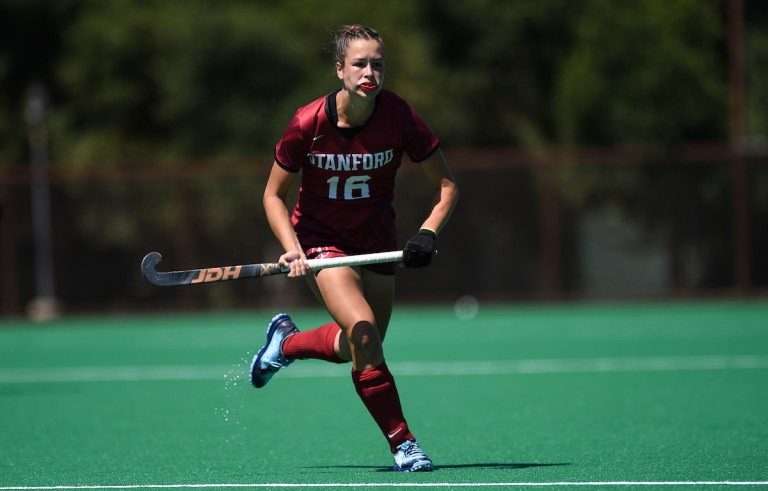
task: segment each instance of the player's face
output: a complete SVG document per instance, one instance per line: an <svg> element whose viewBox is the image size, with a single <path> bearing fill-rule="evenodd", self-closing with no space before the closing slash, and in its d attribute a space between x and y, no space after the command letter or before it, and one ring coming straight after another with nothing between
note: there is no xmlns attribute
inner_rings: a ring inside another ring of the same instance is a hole
<svg viewBox="0 0 768 491"><path fill-rule="evenodd" d="M385 71L385 62L382 47L377 41L358 39L351 42L348 47L343 65L336 63L337 75L342 82L343 88L350 93L365 97L372 97L379 93L383 84Z"/></svg>

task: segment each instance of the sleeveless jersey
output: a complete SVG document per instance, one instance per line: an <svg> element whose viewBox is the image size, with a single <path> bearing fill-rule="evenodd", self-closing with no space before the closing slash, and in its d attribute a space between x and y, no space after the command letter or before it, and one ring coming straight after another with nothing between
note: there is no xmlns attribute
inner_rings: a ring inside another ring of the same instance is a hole
<svg viewBox="0 0 768 491"><path fill-rule="evenodd" d="M299 196L291 217L300 243L305 250L316 247L335 246L350 254L358 254L393 250L397 248L393 202L395 189L395 178L404 152L414 162L425 161L438 147L440 142L406 101L391 92L382 90L377 97L374 113L365 125L350 137L348 131L337 127L326 101L334 99L326 95L297 110L275 150L276 163L289 172L302 172Z"/></svg>

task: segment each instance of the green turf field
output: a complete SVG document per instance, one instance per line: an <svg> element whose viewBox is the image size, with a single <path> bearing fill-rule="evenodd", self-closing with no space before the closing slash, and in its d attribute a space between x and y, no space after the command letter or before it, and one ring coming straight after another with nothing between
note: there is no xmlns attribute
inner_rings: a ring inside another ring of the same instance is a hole
<svg viewBox="0 0 768 491"><path fill-rule="evenodd" d="M436 465L436 473L394 474L387 446L353 390L348 367L308 361L294 363L262 390L251 389L244 377L252 354L261 345L271 312L68 318L44 325L0 319L0 491L15 489L173 488L340 489L533 489L544 487L602 489L720 489L733 484L749 489L768 488L768 302L712 302L698 303L483 307L471 321L457 318L452 307L397 308L385 346L388 362L396 378L409 424ZM306 310L291 313L301 329L327 321L322 311Z"/></svg>

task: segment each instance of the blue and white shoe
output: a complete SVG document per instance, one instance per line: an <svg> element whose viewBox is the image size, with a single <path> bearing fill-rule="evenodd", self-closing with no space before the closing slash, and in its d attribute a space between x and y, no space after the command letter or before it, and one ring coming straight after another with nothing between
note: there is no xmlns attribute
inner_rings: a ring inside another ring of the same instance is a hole
<svg viewBox="0 0 768 491"><path fill-rule="evenodd" d="M278 370L286 367L291 364L294 360L284 356L282 352L282 345L285 339L290 336L299 332L297 328L289 316L285 313L274 316L267 329L267 341L254 358L251 365L251 383L257 388L264 387L267 383Z"/></svg>
<svg viewBox="0 0 768 491"><path fill-rule="evenodd" d="M434 470L433 462L426 456L416 441L412 440L407 440L398 446L394 455L394 471L405 472L426 472Z"/></svg>

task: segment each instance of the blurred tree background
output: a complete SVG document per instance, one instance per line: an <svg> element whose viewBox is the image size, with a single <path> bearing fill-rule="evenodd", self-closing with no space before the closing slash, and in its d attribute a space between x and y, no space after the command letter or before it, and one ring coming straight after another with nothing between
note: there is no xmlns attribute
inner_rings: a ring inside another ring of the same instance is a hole
<svg viewBox="0 0 768 491"><path fill-rule="evenodd" d="M276 258L261 208L261 191L274 146L296 107L338 87L328 47L332 30L347 22L375 26L385 38L388 60L387 87L408 99L441 138L445 151L469 149L456 164L465 190L458 214L472 224L450 233L459 238L476 233L475 247L456 245L456 261L473 261L487 239L500 249L487 254L518 254L511 271L498 272L496 284L483 290L481 278L461 279L448 271L430 272L436 282L464 283L464 293L503 297L537 297L543 281L534 263L542 261L541 179L556 182L558 234L562 258L560 296L583 296L590 284L591 230L614 237L640 233L644 239L629 242L647 250L663 249L664 278L648 283L650 293L730 288L735 282L731 264L731 170L719 159L683 166L668 155L682 143L728 143L734 136L729 120L727 0L517 0L330 2L315 0L110 0L0 0L0 179L6 213L5 268L17 268L4 283L6 311L14 311L35 294L26 271L32 268L28 197L29 138L23 115L29 87L44 86L48 97L47 127L54 208L55 265L59 294L72 308L135 306L158 296L132 278L88 289L108 268L133 275L140 251L165 247L186 261L252 261ZM755 256L750 265L750 289L768 286L768 266L759 254L768 244L764 221L768 215L768 175L765 164L768 109L768 3L757 0L743 0L744 127L739 143L754 159L749 170L750 247ZM243 298L266 294L265 287L258 285L159 295L162 300L186 295L184 305L234 306L233 289L244 289ZM534 164L553 147L562 150L552 173L544 177L537 165L519 165L503 158L482 176L472 171L487 164L489 152L523 151ZM634 148L657 155L641 165L615 165L578 156L583 148ZM399 210L407 226L418 221L407 208ZM419 194L409 178L402 184L403 194Z"/></svg>

